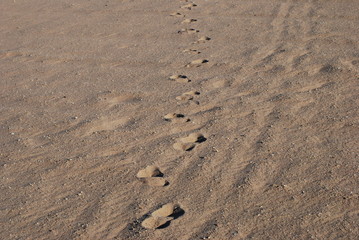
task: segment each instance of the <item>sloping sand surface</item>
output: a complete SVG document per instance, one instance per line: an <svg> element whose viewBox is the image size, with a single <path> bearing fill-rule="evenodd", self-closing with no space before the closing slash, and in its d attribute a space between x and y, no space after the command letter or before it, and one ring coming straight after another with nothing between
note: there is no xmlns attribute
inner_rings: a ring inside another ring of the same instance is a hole
<svg viewBox="0 0 359 240"><path fill-rule="evenodd" d="M359 63L359 0L205 0L183 1L179 0L0 0L0 7L0 223L0 239L84 239L145 239L149 240L236 239L359 239L359 153L358 149Z"/></svg>

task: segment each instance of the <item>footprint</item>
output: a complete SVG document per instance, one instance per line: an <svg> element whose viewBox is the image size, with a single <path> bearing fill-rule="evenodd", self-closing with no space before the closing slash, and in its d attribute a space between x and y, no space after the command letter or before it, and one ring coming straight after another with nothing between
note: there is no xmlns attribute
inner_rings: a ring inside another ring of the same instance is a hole
<svg viewBox="0 0 359 240"><path fill-rule="evenodd" d="M204 136L203 134L199 133L194 133L190 134L188 137L182 138L180 140L181 142L186 143L201 143L207 140Z"/></svg>
<svg viewBox="0 0 359 240"><path fill-rule="evenodd" d="M163 186L168 185L168 181L163 178L163 174L159 169L158 167L154 166L147 166L146 168L139 171L136 176L140 181L150 186Z"/></svg>
<svg viewBox="0 0 359 240"><path fill-rule="evenodd" d="M178 206L178 205L171 203L169 203L162 206L162 207L155 211L151 214L154 217L167 217L174 213L174 211Z"/></svg>
<svg viewBox="0 0 359 240"><path fill-rule="evenodd" d="M185 115L181 114L174 113L170 113L166 115L165 114L164 118L166 121L175 122L189 122L190 120L190 119L185 117Z"/></svg>
<svg viewBox="0 0 359 240"><path fill-rule="evenodd" d="M190 78L189 80L187 76L183 75L173 75L168 78L171 80L173 80L180 83L186 83L191 82Z"/></svg>
<svg viewBox="0 0 359 240"><path fill-rule="evenodd" d="M120 104L135 103L141 101L141 96L131 93L122 93L122 94L114 92L108 91L103 91L105 92L100 92L96 98L97 101L98 99L98 103L102 105L106 105L107 108L111 108L115 106Z"/></svg>
<svg viewBox="0 0 359 240"><path fill-rule="evenodd" d="M199 95L200 95L200 92L196 91L188 91L190 92L186 92L181 95L182 96L178 96L177 95L176 100L181 101L186 101L193 100L194 98L194 96Z"/></svg>
<svg viewBox="0 0 359 240"><path fill-rule="evenodd" d="M169 15L171 16L180 17L184 17L186 16L179 12L174 12Z"/></svg>
<svg viewBox="0 0 359 240"><path fill-rule="evenodd" d="M85 130L84 135L87 136L98 132L107 131L112 131L121 127L125 126L128 122L129 121L128 118L123 118L113 119L106 117L101 117L99 118L88 123L90 124L85 125Z"/></svg>
<svg viewBox="0 0 359 240"><path fill-rule="evenodd" d="M145 228L148 229L156 229L164 225L168 222L174 219L172 218L174 217L156 217L150 216L150 217L144 220L141 225Z"/></svg>
<svg viewBox="0 0 359 240"><path fill-rule="evenodd" d="M197 19L186 19L181 22L183 24L187 24L195 22L197 22Z"/></svg>
<svg viewBox="0 0 359 240"><path fill-rule="evenodd" d="M185 143L177 142L173 144L173 147L175 150L190 151L194 149L196 145L193 143Z"/></svg>
<svg viewBox="0 0 359 240"><path fill-rule="evenodd" d="M185 66L188 67L200 67L202 64L210 62L208 60L204 59L198 59L193 61L192 61Z"/></svg>
<svg viewBox="0 0 359 240"><path fill-rule="evenodd" d="M204 43L211 40L211 38L209 37L204 36L200 38L195 42L194 43L194 44L199 43Z"/></svg>
<svg viewBox="0 0 359 240"><path fill-rule="evenodd" d="M159 177L163 176L163 175L159 169L158 167L154 166L147 166L146 168L139 171L136 176L138 177L136 178L140 178L155 177Z"/></svg>
<svg viewBox="0 0 359 240"><path fill-rule="evenodd" d="M190 151L194 149L197 143L198 144L205 142L207 139L203 134L199 133L193 133L188 136L183 138L180 138L178 142L173 145L173 147L177 150Z"/></svg>
<svg viewBox="0 0 359 240"><path fill-rule="evenodd" d="M169 203L164 205L156 211L152 212L151 216L144 220L141 225L145 228L148 229L156 229L164 225L170 221L182 215L183 215L184 211L180 208L178 204Z"/></svg>
<svg viewBox="0 0 359 240"><path fill-rule="evenodd" d="M161 177L148 177L146 178L140 178L139 180L143 183L148 185L152 187L161 187L165 186L169 184L168 181Z"/></svg>
<svg viewBox="0 0 359 240"><path fill-rule="evenodd" d="M201 52L195 49L186 49L182 51L186 53L196 54L200 54Z"/></svg>
<svg viewBox="0 0 359 240"><path fill-rule="evenodd" d="M183 9L191 10L192 8L198 6L194 3L191 3L181 6L182 10Z"/></svg>
<svg viewBox="0 0 359 240"><path fill-rule="evenodd" d="M181 34L185 33L192 34L197 33L200 31L192 28L187 29L189 28L184 28L186 29L182 29L177 32Z"/></svg>

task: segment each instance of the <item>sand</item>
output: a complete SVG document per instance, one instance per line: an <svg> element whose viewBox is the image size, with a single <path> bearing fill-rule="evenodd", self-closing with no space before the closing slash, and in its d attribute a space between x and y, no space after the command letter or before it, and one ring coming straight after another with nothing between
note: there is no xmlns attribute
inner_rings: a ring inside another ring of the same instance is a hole
<svg viewBox="0 0 359 240"><path fill-rule="evenodd" d="M205 239L359 239L358 95L359 65L359 0L197 0L193 1L134 0L1 0L0 5L0 145L0 239L148 239L170 240ZM158 217L156 211L171 203L176 209ZM162 175L154 174L136 175L147 167L158 170Z"/></svg>

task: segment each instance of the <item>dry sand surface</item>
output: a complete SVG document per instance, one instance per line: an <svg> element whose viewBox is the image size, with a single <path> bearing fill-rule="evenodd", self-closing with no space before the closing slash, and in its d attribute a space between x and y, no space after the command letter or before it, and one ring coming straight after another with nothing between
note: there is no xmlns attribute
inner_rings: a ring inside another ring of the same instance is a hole
<svg viewBox="0 0 359 240"><path fill-rule="evenodd" d="M145 239L163 240L212 239L359 239L359 165L358 161L359 31L359 0L198 0L191 1L170 0L0 0L0 145L0 240L17 239Z"/></svg>

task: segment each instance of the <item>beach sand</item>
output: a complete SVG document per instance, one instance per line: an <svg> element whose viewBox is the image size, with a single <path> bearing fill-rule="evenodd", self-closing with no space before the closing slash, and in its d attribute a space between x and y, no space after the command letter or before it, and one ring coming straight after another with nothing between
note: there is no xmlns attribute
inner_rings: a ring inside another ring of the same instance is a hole
<svg viewBox="0 0 359 240"><path fill-rule="evenodd" d="M359 153L358 149L359 43L359 0L197 0L193 1L134 0L1 0L0 5L0 179L0 239L146 239L166 240L219 239L359 239Z"/></svg>

